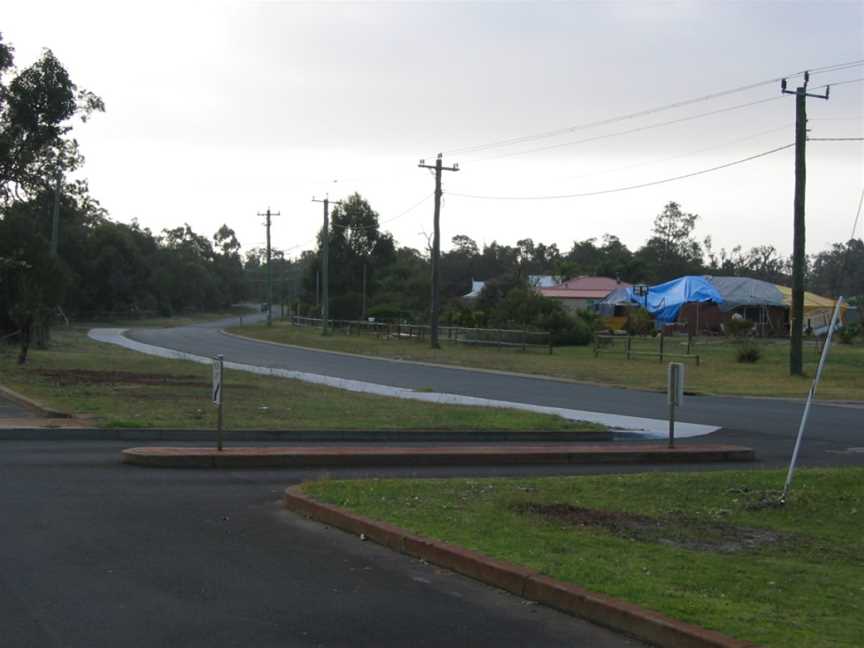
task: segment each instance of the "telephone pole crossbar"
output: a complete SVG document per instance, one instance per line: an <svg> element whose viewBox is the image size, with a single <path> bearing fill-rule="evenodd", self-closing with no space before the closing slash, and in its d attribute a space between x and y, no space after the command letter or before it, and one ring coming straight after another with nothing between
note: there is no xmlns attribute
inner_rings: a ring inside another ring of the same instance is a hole
<svg viewBox="0 0 864 648"><path fill-rule="evenodd" d="M431 253L432 277L430 321L430 344L432 349L440 349L438 332L440 301L439 289L440 277L439 259L440 255L440 207L442 192L442 185L441 181L442 171L459 171L458 163L448 168L443 166L442 154L438 153L434 166L428 165L421 159L417 167L435 170L434 217L433 244Z"/></svg>
<svg viewBox="0 0 864 648"><path fill-rule="evenodd" d="M807 120L806 113L806 97L829 100L830 86L826 86L824 94L807 93L810 72L805 72L803 84L793 91L787 89L787 79L781 79L781 93L792 94L796 96L795 153L794 227L793 242L793 270L792 303L790 313L790 375L803 375L803 326L804 304L804 279L806 260L805 240L806 236L805 217L806 163Z"/></svg>
<svg viewBox="0 0 864 648"><path fill-rule="evenodd" d="M265 217L266 235L266 259L267 281L267 326L272 326L272 279L271 256L271 216L280 216L281 212L271 212L269 206L265 213L258 213L258 216Z"/></svg>

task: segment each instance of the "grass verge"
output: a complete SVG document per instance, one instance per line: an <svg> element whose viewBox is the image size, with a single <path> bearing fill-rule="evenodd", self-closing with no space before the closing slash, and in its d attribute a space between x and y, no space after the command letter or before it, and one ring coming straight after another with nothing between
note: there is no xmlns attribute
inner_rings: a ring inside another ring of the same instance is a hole
<svg viewBox="0 0 864 648"><path fill-rule="evenodd" d="M525 479L385 480L309 482L303 488L311 496L428 537L460 545L690 622L759 644L781 648L859 646L864 630L864 537L861 532L864 515L864 468L802 470L797 473L791 499L784 507L766 506L783 482L782 471L746 471Z"/></svg>
<svg viewBox="0 0 864 648"><path fill-rule="evenodd" d="M607 385L658 390L665 390L667 361L643 357L627 361L622 351L604 351L595 359L592 347L559 347L550 355L542 352L453 345L442 339L442 350L432 350L427 343L403 340L377 338L370 335L346 335L339 333L324 337L315 329L295 327L276 321L272 327L254 326L234 327L229 331L258 339L323 349L376 356L558 377ZM696 345L693 352L701 355L701 367L688 360L686 383L688 391L707 394L741 395L805 398L818 362L815 347L805 348L805 377L790 376L788 372L789 344L785 341L771 341L762 345L762 358L755 364L737 363L735 345L727 341L714 339ZM864 345L848 345L834 344L817 394L820 399L864 400ZM667 338L665 353L685 353L686 341L679 338ZM633 350L656 351L657 343L653 339L634 341Z"/></svg>
<svg viewBox="0 0 864 648"><path fill-rule="evenodd" d="M152 357L116 346L91 341L83 330L55 330L48 350L31 350L28 366L16 367L14 347L0 345L0 374L3 384L54 409L91 418L98 427L122 427L204 428L215 426L216 410L209 401L211 367L191 362ZM238 371L225 370L225 429L342 429L549 430L594 431L606 429L588 422L573 422L554 416L500 409L432 404L356 393L285 379L258 376Z"/></svg>

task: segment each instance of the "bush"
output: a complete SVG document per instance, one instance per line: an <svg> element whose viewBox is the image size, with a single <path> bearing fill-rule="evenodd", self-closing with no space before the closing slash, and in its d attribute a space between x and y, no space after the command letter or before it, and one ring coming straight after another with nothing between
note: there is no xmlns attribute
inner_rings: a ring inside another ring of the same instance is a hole
<svg viewBox="0 0 864 648"><path fill-rule="evenodd" d="M752 339L745 339L738 343L736 351L736 358L739 363L754 363L761 359L762 353L761 347Z"/></svg>
<svg viewBox="0 0 864 648"><path fill-rule="evenodd" d="M731 318L725 325L726 331L731 337L738 338L745 337L753 328L753 322L746 319L739 319Z"/></svg>
<svg viewBox="0 0 864 648"><path fill-rule="evenodd" d="M552 344L556 346L583 346L592 343L594 330L580 318L576 318L568 317L569 322L556 330L551 332Z"/></svg>
<svg viewBox="0 0 864 648"><path fill-rule="evenodd" d="M845 326L837 331L838 341L843 344L852 344L856 338L860 336L862 332L861 324L856 323Z"/></svg>
<svg viewBox="0 0 864 648"><path fill-rule="evenodd" d="M624 324L624 330L631 335L646 335L655 330L654 321L646 310L639 308L630 308L628 312L627 318Z"/></svg>

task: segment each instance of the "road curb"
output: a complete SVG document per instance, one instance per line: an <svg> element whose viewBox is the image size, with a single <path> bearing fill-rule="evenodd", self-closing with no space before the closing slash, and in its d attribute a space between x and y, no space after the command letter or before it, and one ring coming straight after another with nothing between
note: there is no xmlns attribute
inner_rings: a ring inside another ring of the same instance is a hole
<svg viewBox="0 0 864 648"><path fill-rule="evenodd" d="M666 648L754 648L757 644L732 638L717 632L671 618L652 610L544 576L533 570L489 557L474 551L412 534L398 527L366 518L339 507L317 501L302 492L302 485L287 488L283 500L285 508L315 520L371 540L396 551L443 567L530 600Z"/></svg>
<svg viewBox="0 0 864 648"><path fill-rule="evenodd" d="M537 445L492 445L415 447L405 446L304 446L282 447L230 447L220 451L210 447L160 447L156 446L128 448L121 453L123 463L152 467L173 468L283 468L385 466L468 466L600 464L642 464L750 461L756 459L753 450L742 446L718 445L680 445L673 449L654 444L611 444Z"/></svg>

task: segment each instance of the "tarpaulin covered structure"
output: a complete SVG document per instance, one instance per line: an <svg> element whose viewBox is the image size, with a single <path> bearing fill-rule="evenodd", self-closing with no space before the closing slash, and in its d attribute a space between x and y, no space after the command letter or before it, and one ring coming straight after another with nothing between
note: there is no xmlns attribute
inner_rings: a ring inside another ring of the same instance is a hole
<svg viewBox="0 0 864 648"><path fill-rule="evenodd" d="M647 296L636 296L631 288L616 290L607 297L598 309L602 313L616 306L642 306L662 325L686 321L691 327L693 333L703 330L722 330L725 323L735 312L754 322L762 334L785 335L788 331L792 300L790 288L765 281L746 277L714 276L686 276L649 288ZM836 301L805 291L804 300L805 326L818 330L829 322ZM846 309L845 303L842 308L841 318Z"/></svg>
<svg viewBox="0 0 864 648"><path fill-rule="evenodd" d="M635 294L632 287L617 289L604 300L603 305L620 305L624 303L642 306L652 315L659 324L668 324L676 321L680 310L686 303L711 302L722 305L724 299L714 286L703 277L695 276L686 276L658 285L649 287L646 295L642 296ZM604 312L601 306L600 312Z"/></svg>

